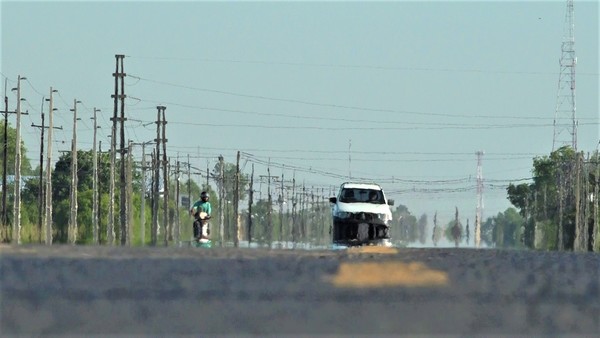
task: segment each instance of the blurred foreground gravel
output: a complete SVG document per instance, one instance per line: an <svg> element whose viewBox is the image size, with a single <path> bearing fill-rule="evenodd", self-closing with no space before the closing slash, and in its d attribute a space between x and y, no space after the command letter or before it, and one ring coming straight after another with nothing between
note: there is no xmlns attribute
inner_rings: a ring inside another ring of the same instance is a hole
<svg viewBox="0 0 600 338"><path fill-rule="evenodd" d="M505 336L600 337L600 255L567 253L440 248L434 249L391 249L378 251L373 248L326 251L213 248L138 248L75 246L0 246L0 335L4 337L17 336L166 336L390 336L451 337Z"/></svg>

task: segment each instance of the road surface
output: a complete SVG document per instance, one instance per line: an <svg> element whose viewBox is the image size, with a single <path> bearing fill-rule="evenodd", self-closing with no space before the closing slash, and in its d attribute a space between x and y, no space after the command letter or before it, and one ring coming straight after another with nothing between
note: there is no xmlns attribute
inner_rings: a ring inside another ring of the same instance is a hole
<svg viewBox="0 0 600 338"><path fill-rule="evenodd" d="M56 245L50 246L0 246L0 335L4 337L17 336L284 336L405 336L415 337L542 336L591 337L600 335L600 255L592 254L476 249L433 248L427 249L375 248L321 251L218 248L136 248Z"/></svg>

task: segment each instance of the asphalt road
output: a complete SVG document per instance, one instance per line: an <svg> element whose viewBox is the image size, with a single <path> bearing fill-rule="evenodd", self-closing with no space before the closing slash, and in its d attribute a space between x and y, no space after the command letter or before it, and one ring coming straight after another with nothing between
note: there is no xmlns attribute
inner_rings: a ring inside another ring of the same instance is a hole
<svg viewBox="0 0 600 338"><path fill-rule="evenodd" d="M0 246L0 336L166 336L343 336L496 337L505 336L600 337L600 255L548 252L459 249L391 249L372 248L326 251L213 248L140 248L61 246Z"/></svg>

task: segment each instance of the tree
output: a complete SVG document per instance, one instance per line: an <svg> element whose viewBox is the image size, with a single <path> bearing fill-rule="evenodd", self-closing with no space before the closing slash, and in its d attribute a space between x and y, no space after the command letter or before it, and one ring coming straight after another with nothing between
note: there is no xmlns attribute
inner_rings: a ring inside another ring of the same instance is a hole
<svg viewBox="0 0 600 338"><path fill-rule="evenodd" d="M516 185L510 184L507 188L508 199L518 209L521 216L525 218L525 224L523 234L523 241L526 246L531 247L564 250L570 250L574 249L576 217L576 207L575 178L578 174L575 164L580 156L570 146L564 146L553 152L548 156L536 157L533 161L533 183Z"/></svg>
<svg viewBox="0 0 600 338"><path fill-rule="evenodd" d="M71 153L68 152L61 155L55 164L52 180L53 218L53 222L56 226L56 242L67 242L67 227L70 214L70 207L69 203L71 180L71 164L72 160ZM81 223L83 228L79 230L79 242L88 242L92 233L91 227L92 209L91 204L93 188L92 175L93 164L91 151L78 151L78 213L77 220ZM109 185L101 182L109 182L110 176L110 161L109 154L103 153L98 155L98 180L100 183L98 188L101 195L108 194ZM38 193L40 188L38 179L31 179L27 183L24 189L23 197L24 201L28 204L37 206ZM107 211L101 214L108 215Z"/></svg>
<svg viewBox="0 0 600 338"><path fill-rule="evenodd" d="M0 241L5 242L10 242L9 226L12 222L12 210L14 203L14 174L15 176L16 129L6 125L4 119L0 123L0 157L0 172L3 178L5 174L7 183L5 187L0 179L0 186L2 186L2 192L6 198L6 210L3 210L7 220L6 224L0 224ZM30 213L32 209L27 205L22 203L21 214L21 222L24 231L30 228L27 223L32 216ZM28 176L32 175L31 165L29 160L26 156L21 156L21 177L26 180ZM26 154L28 151L21 140L21 154ZM5 159L4 150L5 128L6 127L6 150L7 154ZM25 231L22 238L26 240L33 236L30 232L28 237ZM4 164L6 164L6 174L4 171Z"/></svg>
<svg viewBox="0 0 600 338"><path fill-rule="evenodd" d="M496 218L494 217L488 217L486 221L481 224L481 239L483 242L487 247L492 247L495 245L494 238L494 230Z"/></svg>
<svg viewBox="0 0 600 338"><path fill-rule="evenodd" d="M548 156L534 158L533 183L515 186L511 184L507 189L509 199L525 219L525 226L523 234L523 242L527 247L555 250L600 250L600 243L597 239L600 235L600 227L597 222L599 211L594 197L597 193L597 178L599 169L598 152L584 161L582 152L576 153L572 148L565 146L553 152Z"/></svg>
<svg viewBox="0 0 600 338"><path fill-rule="evenodd" d="M422 214L418 221L419 241L421 244L425 244L427 236L427 227L428 223L427 216L426 214Z"/></svg>
<svg viewBox="0 0 600 338"><path fill-rule="evenodd" d="M16 129L11 127L10 124L7 127L7 175L15 175L15 155ZM22 155L21 162L21 171L22 175L29 176L33 174L30 162L28 158ZM4 145L4 119L0 123L0 144ZM27 150L22 140L21 143L21 154L26 154ZM0 147L0 155L1 163L4 159L4 151L1 145ZM3 165L0 165L0 173L4 174L4 170Z"/></svg>
<svg viewBox="0 0 600 338"><path fill-rule="evenodd" d="M451 241L453 240L455 243L455 247L458 247L462 237L463 230L462 225L459 219L459 214L458 209L456 206L455 213L455 220L449 223L446 229L446 238Z"/></svg>
<svg viewBox="0 0 600 338"><path fill-rule="evenodd" d="M411 214L408 209L405 205L398 205L392 214L391 233L393 237L398 239L398 241L406 243L410 243L415 242L419 239L420 235L416 217Z"/></svg>
<svg viewBox="0 0 600 338"><path fill-rule="evenodd" d="M217 162L212 172L212 176L216 178L216 184L219 189L224 189L224 198L229 201L233 201L234 197L235 183L236 178L237 168L236 164L232 163L223 162L223 167L224 177L222 182L220 175L221 171L220 162ZM247 186L249 182L249 178L247 174L243 174L240 168L239 183L239 199L242 200L246 198L247 192Z"/></svg>
<svg viewBox="0 0 600 338"><path fill-rule="evenodd" d="M511 247L522 247L522 231L525 221L523 217L513 208L509 208L503 213L499 213L496 222L496 231L502 234L502 237L496 236L499 246L508 248Z"/></svg>
<svg viewBox="0 0 600 338"><path fill-rule="evenodd" d="M432 233L432 242L434 246L437 246L438 242L439 242L443 235L443 230L441 226L438 226L437 215L437 210L434 215L434 221L433 219L434 225Z"/></svg>

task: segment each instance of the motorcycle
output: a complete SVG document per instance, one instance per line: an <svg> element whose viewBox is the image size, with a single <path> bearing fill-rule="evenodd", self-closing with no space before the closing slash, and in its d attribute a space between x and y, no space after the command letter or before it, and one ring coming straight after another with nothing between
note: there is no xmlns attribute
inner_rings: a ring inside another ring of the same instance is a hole
<svg viewBox="0 0 600 338"><path fill-rule="evenodd" d="M209 237L210 232L209 227L209 222L210 216L204 212L200 212L196 218L195 222L198 222L197 226L199 227L198 231L201 233L199 235L196 239L195 237L193 242L195 247L199 247L208 248L212 247L212 242Z"/></svg>

